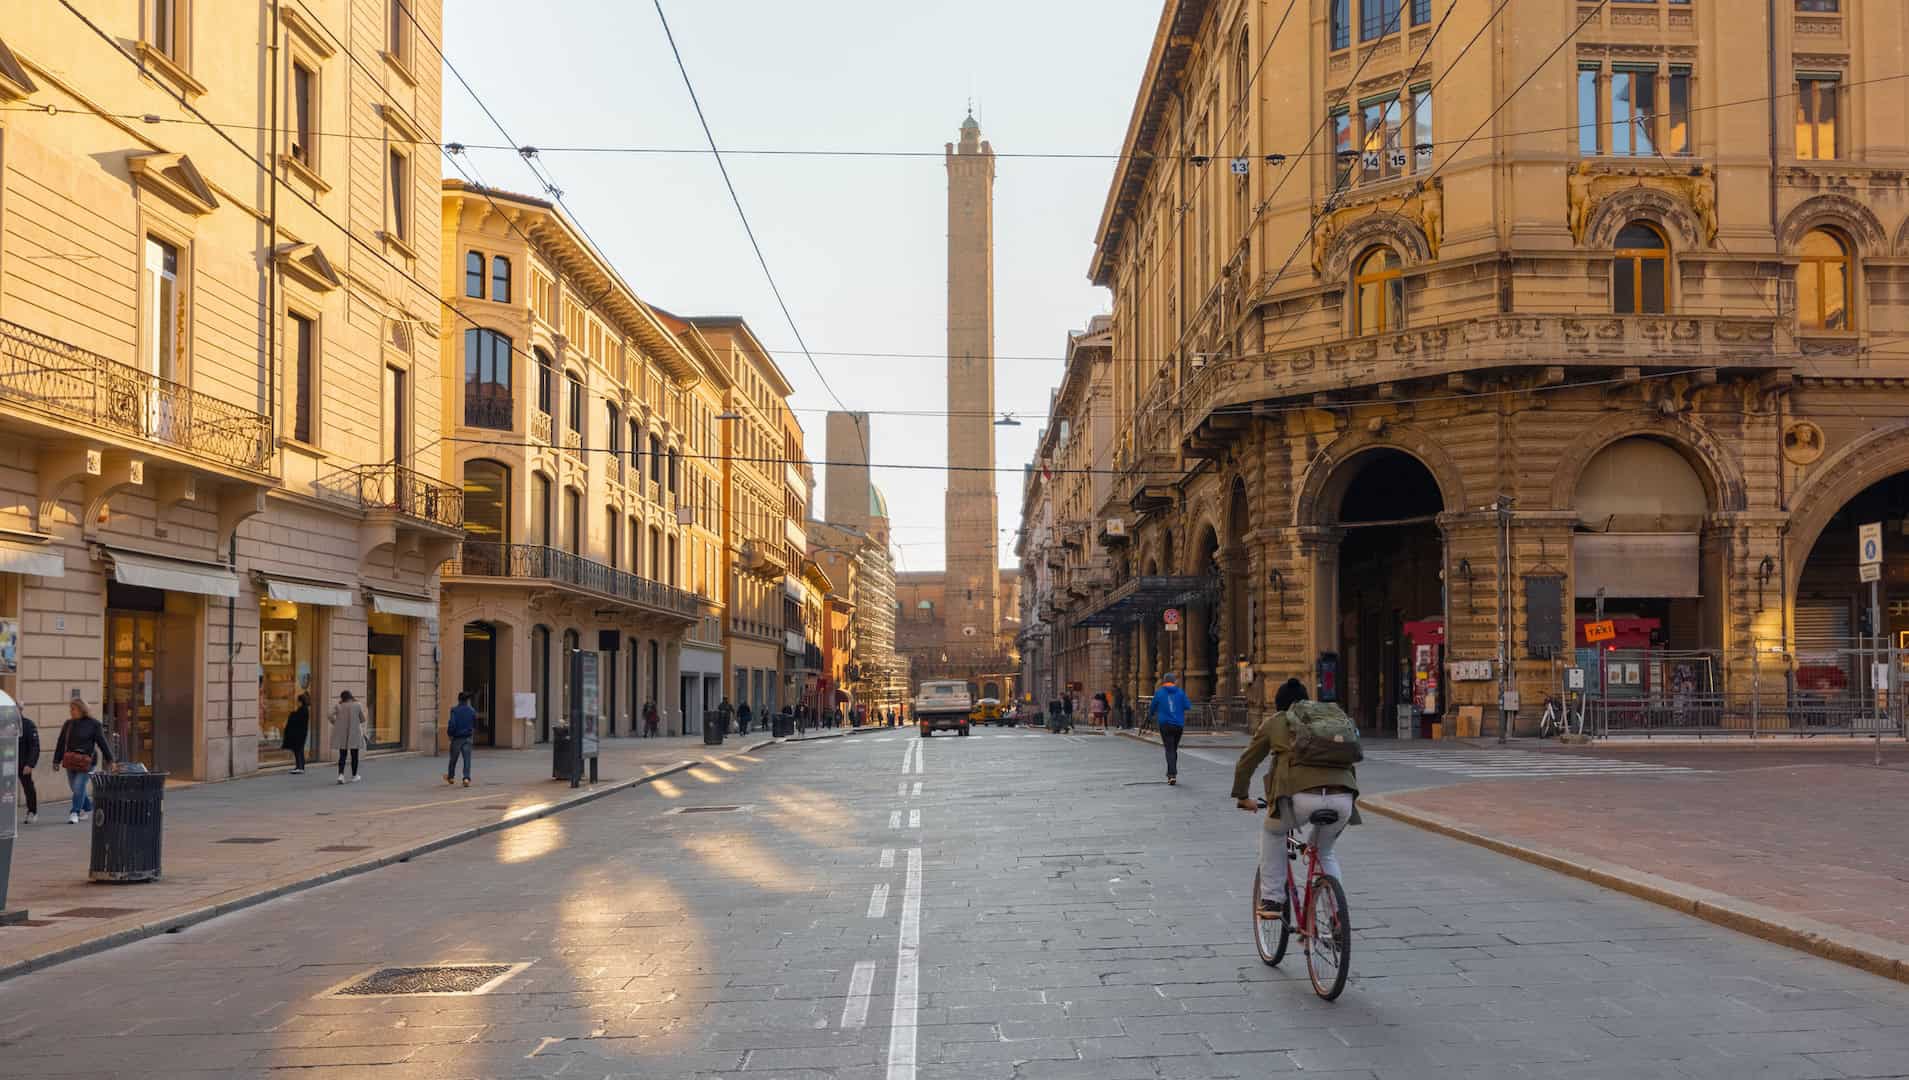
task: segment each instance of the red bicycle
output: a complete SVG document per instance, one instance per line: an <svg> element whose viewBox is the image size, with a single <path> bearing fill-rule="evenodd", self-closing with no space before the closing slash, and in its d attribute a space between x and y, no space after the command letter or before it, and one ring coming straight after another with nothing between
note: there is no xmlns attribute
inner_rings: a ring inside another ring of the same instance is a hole
<svg viewBox="0 0 1909 1080"><path fill-rule="evenodd" d="M1286 836L1285 901L1277 918L1260 913L1260 873L1257 869L1250 898L1256 948L1264 964L1277 966L1285 954L1289 938L1296 934L1305 953L1310 980L1317 995L1330 1002L1342 994L1349 975L1351 919L1342 883L1322 871L1315 848L1300 834L1306 830L1296 830ZM1338 822L1336 810L1320 808L1307 821L1315 829ZM1306 868L1304 895L1293 880L1293 862L1302 860ZM1267 806L1264 800L1258 800L1262 810ZM1300 913L1295 924L1293 912Z"/></svg>

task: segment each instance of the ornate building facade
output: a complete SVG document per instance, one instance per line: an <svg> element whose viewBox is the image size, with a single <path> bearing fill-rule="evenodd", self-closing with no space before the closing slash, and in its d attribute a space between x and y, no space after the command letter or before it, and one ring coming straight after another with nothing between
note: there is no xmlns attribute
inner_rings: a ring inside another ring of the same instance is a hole
<svg viewBox="0 0 1909 1080"><path fill-rule="evenodd" d="M1568 668L1589 669L1593 693L1715 702L1712 723L1741 724L1733 699L1777 700L1821 679L1861 688L1871 670L1833 658L1853 634L1909 634L1908 564L1909 382L1909 120L1894 82L1909 40L1898 6L1866 0L1755 5L1676 0L1499 6L1462 0L1450 9L1417 0L1309 0L1287 21L1274 0L1170 0L1165 4L1099 229L1089 276L1113 292L1113 483L1097 511L1097 539L1113 560L1110 588L1081 603L1082 619L1113 628L1115 680L1136 694L1173 669L1196 698L1266 703L1277 680L1297 674L1376 730L1478 708L1483 730L1528 728ZM1855 527L1884 524L1883 626L1869 625L1867 588L1856 581Z"/></svg>

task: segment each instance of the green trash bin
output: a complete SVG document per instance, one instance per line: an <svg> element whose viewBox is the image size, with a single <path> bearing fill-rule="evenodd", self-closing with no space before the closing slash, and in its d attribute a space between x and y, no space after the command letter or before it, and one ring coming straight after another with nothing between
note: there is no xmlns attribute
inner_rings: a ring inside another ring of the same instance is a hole
<svg viewBox="0 0 1909 1080"><path fill-rule="evenodd" d="M94 881L115 882L137 882L158 880L162 866L163 794L167 774L148 772L102 772L93 774L91 794L94 807L89 878Z"/></svg>

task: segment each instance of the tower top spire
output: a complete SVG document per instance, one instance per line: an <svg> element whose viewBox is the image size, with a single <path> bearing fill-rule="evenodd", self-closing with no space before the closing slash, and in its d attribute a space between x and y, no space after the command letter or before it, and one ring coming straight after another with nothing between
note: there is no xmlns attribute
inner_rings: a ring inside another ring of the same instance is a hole
<svg viewBox="0 0 1909 1080"><path fill-rule="evenodd" d="M980 125L973 115L971 102L969 110L960 128L960 151L964 153L977 153L980 148Z"/></svg>

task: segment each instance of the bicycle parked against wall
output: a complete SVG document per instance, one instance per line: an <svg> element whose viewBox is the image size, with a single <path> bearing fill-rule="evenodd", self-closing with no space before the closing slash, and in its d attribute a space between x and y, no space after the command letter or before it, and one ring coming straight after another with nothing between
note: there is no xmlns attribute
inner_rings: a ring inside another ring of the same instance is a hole
<svg viewBox="0 0 1909 1080"><path fill-rule="evenodd" d="M1260 873L1257 869L1249 898L1256 948L1262 961L1270 967L1279 964L1285 953L1289 938L1296 935L1306 956L1309 977L1316 994L1327 1001L1336 1000L1344 990L1349 974L1351 925L1345 890L1338 880L1322 871L1317 853L1309 841L1311 831L1302 826L1286 836L1285 902L1276 918L1260 913ZM1306 822L1312 829L1338 821L1336 810L1320 809ZM1304 891L1294 881L1293 866L1298 861L1305 867ZM1262 810L1267 802L1258 800Z"/></svg>
<svg viewBox="0 0 1909 1080"><path fill-rule="evenodd" d="M1584 731L1584 717L1581 710L1574 710L1566 703L1560 703L1547 693L1540 728L1540 736L1545 739L1558 735L1582 735Z"/></svg>

